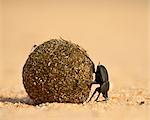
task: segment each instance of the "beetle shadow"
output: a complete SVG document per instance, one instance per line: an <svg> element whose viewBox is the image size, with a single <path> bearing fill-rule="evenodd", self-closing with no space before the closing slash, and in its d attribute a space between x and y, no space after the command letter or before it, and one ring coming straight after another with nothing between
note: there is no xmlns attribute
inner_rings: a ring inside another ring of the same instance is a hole
<svg viewBox="0 0 150 120"><path fill-rule="evenodd" d="M97 101L94 102L106 102L107 104L107 100L99 100Z"/></svg>
<svg viewBox="0 0 150 120"><path fill-rule="evenodd" d="M8 102L9 103L15 104L20 103L28 105L34 105L34 102L28 97L18 98L4 97L0 96L0 102L4 103Z"/></svg>

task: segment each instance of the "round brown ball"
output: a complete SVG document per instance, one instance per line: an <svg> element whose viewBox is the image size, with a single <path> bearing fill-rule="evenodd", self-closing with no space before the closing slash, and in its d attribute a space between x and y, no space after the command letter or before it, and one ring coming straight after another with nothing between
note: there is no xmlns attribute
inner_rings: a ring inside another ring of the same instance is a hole
<svg viewBox="0 0 150 120"><path fill-rule="evenodd" d="M29 56L23 68L22 77L23 75L23 82L25 89L29 96L34 102L36 104L38 104L48 102L72 103L81 103L85 102L89 95L91 83L93 78L93 63L89 57L84 49L75 44L65 40L61 39L52 39L48 41L36 47L36 48Z"/></svg>

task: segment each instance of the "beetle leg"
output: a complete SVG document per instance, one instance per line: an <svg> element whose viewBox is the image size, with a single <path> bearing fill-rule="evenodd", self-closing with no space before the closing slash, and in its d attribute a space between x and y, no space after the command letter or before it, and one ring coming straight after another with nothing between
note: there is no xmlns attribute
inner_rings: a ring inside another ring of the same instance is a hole
<svg viewBox="0 0 150 120"><path fill-rule="evenodd" d="M91 100L97 91L99 91L100 87L97 87L91 97L88 101L88 102L91 101Z"/></svg>
<svg viewBox="0 0 150 120"><path fill-rule="evenodd" d="M93 84L100 84L95 81L92 81L90 85L91 88Z"/></svg>
<svg viewBox="0 0 150 120"><path fill-rule="evenodd" d="M106 82L104 82L101 86L101 91L103 95L103 96L105 99L106 102L108 99L108 95L109 85L109 81Z"/></svg>
<svg viewBox="0 0 150 120"><path fill-rule="evenodd" d="M98 91L99 93L96 99L94 100L97 101L100 95L101 91Z"/></svg>
<svg viewBox="0 0 150 120"><path fill-rule="evenodd" d="M103 93L103 97L105 98L105 101L108 101L108 93L106 92L107 93Z"/></svg>
<svg viewBox="0 0 150 120"><path fill-rule="evenodd" d="M99 84L95 81L92 81L91 85L92 84Z"/></svg>

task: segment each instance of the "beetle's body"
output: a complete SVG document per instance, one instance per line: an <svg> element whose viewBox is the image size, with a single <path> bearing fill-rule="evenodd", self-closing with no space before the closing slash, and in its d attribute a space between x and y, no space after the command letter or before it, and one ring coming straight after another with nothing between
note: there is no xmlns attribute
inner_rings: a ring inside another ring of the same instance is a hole
<svg viewBox="0 0 150 120"><path fill-rule="evenodd" d="M100 93L102 93L104 98L106 99L104 100L108 100L108 95L109 85L109 81L107 69L102 65L99 64L97 67L97 69L95 73L95 81L91 83L94 84L99 84L100 86L101 87L97 87L91 97L88 102L90 101L97 91L99 93L96 99L94 100L97 101L100 95ZM94 69L93 71L95 71Z"/></svg>
<svg viewBox="0 0 150 120"><path fill-rule="evenodd" d="M108 73L106 69L103 65L98 65L97 68L95 75L95 80L98 84L102 85L104 82L108 81Z"/></svg>

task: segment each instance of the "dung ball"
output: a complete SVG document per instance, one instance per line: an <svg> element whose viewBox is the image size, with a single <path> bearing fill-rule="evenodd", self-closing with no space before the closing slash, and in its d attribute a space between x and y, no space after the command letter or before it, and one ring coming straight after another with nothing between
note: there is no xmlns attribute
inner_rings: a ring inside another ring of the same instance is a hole
<svg viewBox="0 0 150 120"><path fill-rule="evenodd" d="M52 39L36 47L34 51L30 53L29 57L27 59L23 68L22 76L23 78L23 83L26 91L35 104L38 104L47 102L72 103L84 103L89 96L90 88L93 77L93 63L84 49L77 45L68 41L61 39Z"/></svg>

